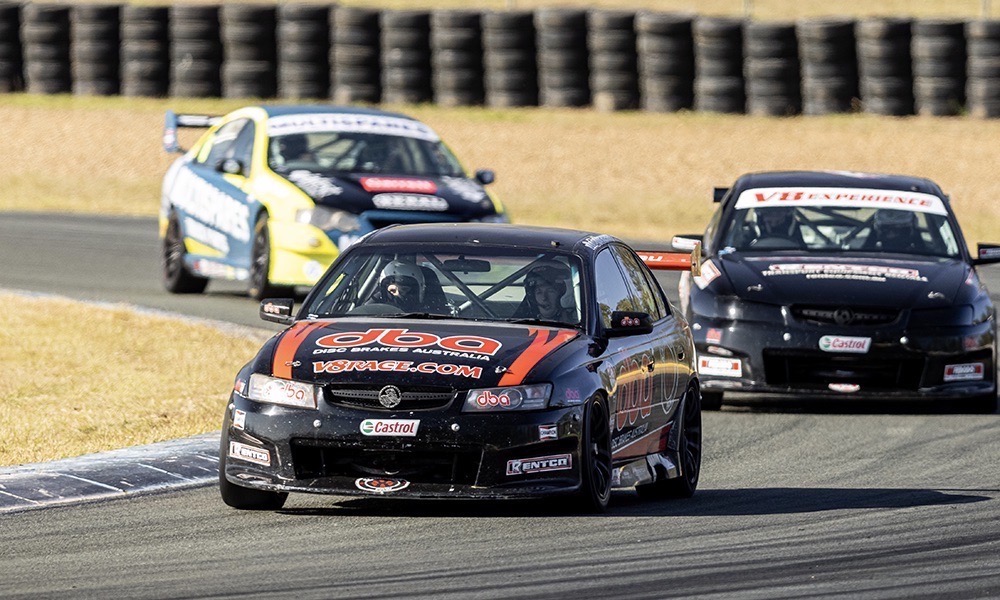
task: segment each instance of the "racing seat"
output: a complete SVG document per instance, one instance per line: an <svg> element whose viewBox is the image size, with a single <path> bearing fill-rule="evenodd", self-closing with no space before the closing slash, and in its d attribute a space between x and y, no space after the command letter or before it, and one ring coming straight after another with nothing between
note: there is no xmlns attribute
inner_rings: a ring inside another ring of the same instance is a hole
<svg viewBox="0 0 1000 600"><path fill-rule="evenodd" d="M448 303L437 273L429 267L421 266L421 269L424 275L424 305L428 313L450 315L452 311Z"/></svg>

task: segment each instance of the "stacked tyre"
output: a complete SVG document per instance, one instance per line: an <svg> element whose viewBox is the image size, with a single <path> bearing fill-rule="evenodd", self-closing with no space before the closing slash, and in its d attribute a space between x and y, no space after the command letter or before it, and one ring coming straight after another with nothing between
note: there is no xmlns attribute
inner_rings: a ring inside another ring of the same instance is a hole
<svg viewBox="0 0 1000 600"><path fill-rule="evenodd" d="M20 32L21 5L17 3L5 3L0 3L0 93L7 93L23 90L22 58Z"/></svg>
<svg viewBox="0 0 1000 600"><path fill-rule="evenodd" d="M920 20L913 23L912 48L915 104L916 114L937 116L956 115L963 109L965 96L966 48L964 23L960 21L942 20Z"/></svg>
<svg viewBox="0 0 1000 600"><path fill-rule="evenodd" d="M224 4L221 13L221 36L224 60L222 64L221 78L223 96L229 98L269 98L276 95L277 87L276 24L276 10L275 6L244 4Z"/></svg>
<svg viewBox="0 0 1000 600"><path fill-rule="evenodd" d="M121 61L120 65L121 81L121 94L125 96L141 96L156 97L168 95L170 79L170 52L169 9L164 6L144 6L127 4L122 7L121 22Z"/></svg>
<svg viewBox="0 0 1000 600"><path fill-rule="evenodd" d="M538 58L539 105L551 107L571 107L584 106L590 103L590 93L587 36L587 11L580 9L543 8L535 11L535 22Z"/></svg>
<svg viewBox="0 0 1000 600"><path fill-rule="evenodd" d="M743 113L745 109L745 95L743 71L743 36L744 22L738 19L719 17L701 17L694 22L693 33L695 56L695 79L694 86L695 108L700 111L724 113Z"/></svg>
<svg viewBox="0 0 1000 600"><path fill-rule="evenodd" d="M171 65L170 90L171 95L182 97L219 97L222 91L221 84L222 48L220 34L219 7L214 5L176 4L171 7L169 24Z"/></svg>
<svg viewBox="0 0 1000 600"><path fill-rule="evenodd" d="M636 16L635 25L637 36L637 52L641 106L645 111L670 112L692 108L694 95L694 62L693 17L689 15L655 12L641 12Z"/></svg>
<svg viewBox="0 0 1000 600"><path fill-rule="evenodd" d="M308 98L317 99L327 97L330 87L330 8L324 5L300 4L279 4L277 11L277 57L278 79L277 93L281 98L298 99Z"/></svg>
<svg viewBox="0 0 1000 600"><path fill-rule="evenodd" d="M795 24L789 23L766 22L750 22L745 26L744 41L744 74L746 81L747 103L747 114L773 116L785 116L797 114L801 111L800 74L796 32Z"/></svg>
<svg viewBox="0 0 1000 600"><path fill-rule="evenodd" d="M22 9L21 37L23 45L24 72L26 81L26 88L29 93L50 94L71 92L72 84L70 64L70 22L71 10L68 5L43 4L27 3Z"/></svg>
<svg viewBox="0 0 1000 600"><path fill-rule="evenodd" d="M882 115L913 115L914 104L913 95L913 78L911 64L911 20L899 18L875 18L857 22L856 30L860 94L863 112Z"/></svg>
<svg viewBox="0 0 1000 600"><path fill-rule="evenodd" d="M397 10L383 12L381 16L382 101L389 103L418 103L427 102L432 99L432 90L430 38L430 13L426 11Z"/></svg>
<svg viewBox="0 0 1000 600"><path fill-rule="evenodd" d="M116 5L86 4L73 5L71 23L71 65L73 93L79 95L117 95L120 90L120 26L121 8Z"/></svg>
<svg viewBox="0 0 1000 600"><path fill-rule="evenodd" d="M854 110L859 97L854 21L845 19L809 19L798 22L797 28L802 74L803 113L810 115L849 112Z"/></svg>
<svg viewBox="0 0 1000 600"><path fill-rule="evenodd" d="M443 106L481 105L484 100L484 79L481 13L477 11L461 10L438 10L431 14L431 33L430 42L434 103Z"/></svg>
<svg viewBox="0 0 1000 600"><path fill-rule="evenodd" d="M1000 21L983 20L968 23L966 27L967 53L967 98L966 105L970 114L979 117L1000 117Z"/></svg>
<svg viewBox="0 0 1000 600"><path fill-rule="evenodd" d="M593 104L596 109L607 111L639 108L639 103L637 39L635 28L635 13L628 11L602 10L589 11L587 20L590 67L590 84Z"/></svg>
<svg viewBox="0 0 1000 600"><path fill-rule="evenodd" d="M382 97L380 59L381 40L380 35L380 14L378 10L368 8L339 6L334 9L333 18L331 46L331 95L336 103L347 104L357 102L378 103Z"/></svg>
<svg viewBox="0 0 1000 600"><path fill-rule="evenodd" d="M534 106L538 104L538 92L534 18L533 13L528 11L497 11L484 13L482 21L483 27L484 72L485 100L487 105L494 107Z"/></svg>

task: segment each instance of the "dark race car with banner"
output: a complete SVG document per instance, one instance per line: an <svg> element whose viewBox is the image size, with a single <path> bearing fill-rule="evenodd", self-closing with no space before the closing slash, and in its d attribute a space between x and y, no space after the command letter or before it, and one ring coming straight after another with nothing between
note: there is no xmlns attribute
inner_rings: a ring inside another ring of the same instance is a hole
<svg viewBox="0 0 1000 600"><path fill-rule="evenodd" d="M480 170L470 176L431 127L404 115L356 107L316 106L253 106L239 109L221 117L167 113L164 132L164 148L170 152L183 152L178 141L178 128L209 128L194 145L171 165L163 181L159 234L163 242L163 273L165 289L174 293L200 293L211 278L246 281L251 296L258 298L289 292L291 286L311 286L345 248L369 231L391 224L434 222L508 222L503 206L483 188L495 179L492 170Z"/></svg>
<svg viewBox="0 0 1000 600"><path fill-rule="evenodd" d="M725 395L744 393L847 400L940 400L943 406L956 410L994 412L996 408L996 324L993 304L976 266L1000 261L1000 253L994 245L979 245L977 256L971 257L947 197L935 182L916 177L840 172L769 172L743 175L728 189L716 189L717 209L700 241L705 259L698 277L681 276L680 296L698 348L698 366L706 409L719 409ZM680 236L673 242L677 249L695 241L693 236Z"/></svg>
<svg viewBox="0 0 1000 600"><path fill-rule="evenodd" d="M670 304L643 259L661 268L688 269L699 264L689 255L655 253L642 257L612 236L557 229L490 224L390 226L373 232L348 249L311 291L294 318L291 299L263 300L260 317L290 326L266 343L237 376L222 428L220 486L225 503L244 510L281 508L289 492L428 498L522 498L571 494L587 509L604 510L613 488L636 488L644 495L687 498L695 492L701 465L701 411L694 347L686 321Z"/></svg>

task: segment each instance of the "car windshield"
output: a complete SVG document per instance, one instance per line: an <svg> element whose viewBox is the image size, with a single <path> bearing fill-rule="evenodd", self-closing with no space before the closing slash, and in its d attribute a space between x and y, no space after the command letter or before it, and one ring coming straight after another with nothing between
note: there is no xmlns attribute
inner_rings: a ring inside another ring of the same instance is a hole
<svg viewBox="0 0 1000 600"><path fill-rule="evenodd" d="M736 210L720 247L742 252L768 252L786 250L813 252L874 252L908 254L952 258L960 256L959 243L946 214L864 206L797 205L757 207Z"/></svg>
<svg viewBox="0 0 1000 600"><path fill-rule="evenodd" d="M490 321L524 322L577 327L583 322L584 311L579 261L573 254L524 251L497 247L452 249L445 251L421 251L374 247L354 249L333 267L318 283L302 313L311 318L366 316L437 318L457 318Z"/></svg>
<svg viewBox="0 0 1000 600"><path fill-rule="evenodd" d="M280 173L301 170L333 174L338 172L440 177L444 176L463 177L464 173L458 161L442 142L412 137L359 132L327 131L312 131L271 136L267 148L270 169Z"/></svg>

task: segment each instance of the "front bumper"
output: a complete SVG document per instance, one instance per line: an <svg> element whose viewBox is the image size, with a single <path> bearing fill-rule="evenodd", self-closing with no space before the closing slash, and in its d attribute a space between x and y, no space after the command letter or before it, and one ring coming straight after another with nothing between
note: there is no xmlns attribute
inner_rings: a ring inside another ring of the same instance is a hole
<svg viewBox="0 0 1000 600"><path fill-rule="evenodd" d="M256 403L234 393L224 420L222 442L226 478L236 485L270 491L425 498L528 498L575 492L580 486L580 447L582 406L509 414L462 414L460 398L442 410L401 412L364 410L322 403L318 410L306 410ZM419 421L415 436L364 436L360 429L365 419L403 419ZM243 426L234 426L236 411Z"/></svg>
<svg viewBox="0 0 1000 600"><path fill-rule="evenodd" d="M695 317L693 332L699 357L698 362L702 389L711 392L734 392L767 395L791 395L803 397L872 400L959 399L996 393L995 324L991 321L971 326L912 329L896 326L873 328L854 327L838 328L792 324L714 320ZM871 338L868 352L834 352L821 350L820 340L825 336Z"/></svg>

